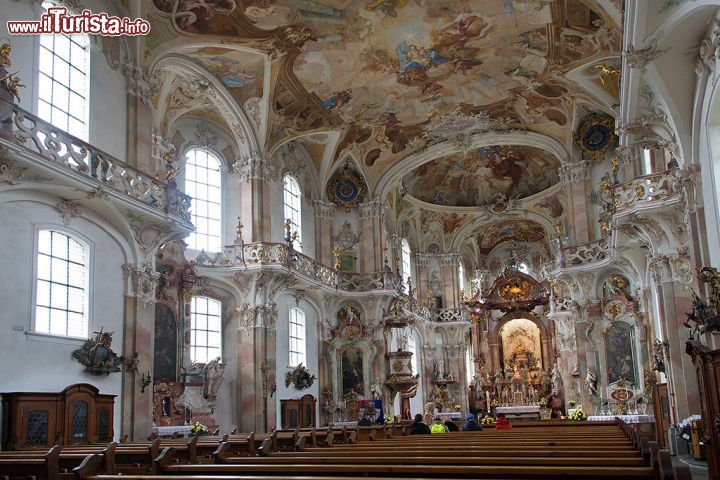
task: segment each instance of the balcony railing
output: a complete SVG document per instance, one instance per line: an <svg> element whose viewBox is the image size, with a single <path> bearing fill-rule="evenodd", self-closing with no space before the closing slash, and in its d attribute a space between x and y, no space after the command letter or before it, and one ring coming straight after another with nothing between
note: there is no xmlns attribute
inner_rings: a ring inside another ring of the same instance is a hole
<svg viewBox="0 0 720 480"><path fill-rule="evenodd" d="M564 247L561 251L561 266L564 268L588 265L600 262L608 258L610 254L610 243L608 238L604 238L597 241L577 246Z"/></svg>
<svg viewBox="0 0 720 480"><path fill-rule="evenodd" d="M681 191L681 183L676 175L677 171L675 168L667 171L637 177L630 181L613 187L614 205L616 214L625 210L630 209L634 206L640 203L660 201L664 201Z"/></svg>
<svg viewBox="0 0 720 480"><path fill-rule="evenodd" d="M262 242L256 242L250 244L226 246L223 250L211 257L204 252L200 253L195 260L198 265L204 267L231 267L246 268L276 265L286 268L305 277L314 282L332 288L352 292L359 292L396 290L393 283L393 276L392 272L356 273L342 272L326 266L299 252L290 249L287 244Z"/></svg>
<svg viewBox="0 0 720 480"><path fill-rule="evenodd" d="M140 171L24 110L17 105L0 99L0 139L22 147L40 156L45 160L73 174L90 180L98 186L121 194L126 197L169 215L176 217L191 225L190 212L190 198L170 185Z"/></svg>

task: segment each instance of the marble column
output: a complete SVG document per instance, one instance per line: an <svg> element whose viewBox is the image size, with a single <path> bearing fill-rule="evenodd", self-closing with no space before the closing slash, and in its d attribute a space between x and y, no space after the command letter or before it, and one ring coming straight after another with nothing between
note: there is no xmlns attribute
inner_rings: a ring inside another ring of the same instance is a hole
<svg viewBox="0 0 720 480"><path fill-rule="evenodd" d="M336 205L331 202L327 202L320 199L314 199L312 203L315 215L315 259L323 265L334 266L335 262L333 255L334 246L332 240L334 233L334 220Z"/></svg>
<svg viewBox="0 0 720 480"><path fill-rule="evenodd" d="M668 257L663 255L657 255L649 259L649 267L652 274L659 311L657 313L661 332L655 332L656 337L665 339L669 344L669 355L666 362L666 373L668 381L672 420L674 422L687 418L691 414L700 414L701 410L697 375L691 361L691 357L685 354L685 342L688 337L688 329L682 325L686 318L685 313L692 310L692 301L689 291L681 284L674 279Z"/></svg>
<svg viewBox="0 0 720 480"><path fill-rule="evenodd" d="M580 161L562 165L560 169L560 178L567 193L568 211L568 224L570 240L572 244L578 245L590 242L595 239L595 221L593 213L594 209L590 208L587 192L593 188L590 182L591 162L584 159Z"/></svg>
<svg viewBox="0 0 720 480"><path fill-rule="evenodd" d="M360 229L360 260L359 265L363 273L378 272L383 271L383 266L384 254L383 250L384 226L384 218L385 202L378 198L359 204L361 216Z"/></svg>

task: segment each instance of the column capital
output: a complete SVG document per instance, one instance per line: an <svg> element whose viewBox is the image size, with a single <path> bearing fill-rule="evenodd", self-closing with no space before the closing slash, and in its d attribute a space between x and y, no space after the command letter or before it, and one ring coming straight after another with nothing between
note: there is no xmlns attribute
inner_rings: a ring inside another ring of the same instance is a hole
<svg viewBox="0 0 720 480"><path fill-rule="evenodd" d="M583 159L577 162L568 163L560 166L559 173L560 179L562 183L576 183L590 178L591 166L590 160Z"/></svg>
<svg viewBox="0 0 720 480"><path fill-rule="evenodd" d="M377 197L366 202L360 203L359 206L361 214L361 218L365 219L366 218L384 218L384 213L386 206L386 202Z"/></svg>
<svg viewBox="0 0 720 480"><path fill-rule="evenodd" d="M333 202L325 201L318 198L312 199L312 205L314 209L315 217L317 218L334 219L335 211L337 206Z"/></svg>

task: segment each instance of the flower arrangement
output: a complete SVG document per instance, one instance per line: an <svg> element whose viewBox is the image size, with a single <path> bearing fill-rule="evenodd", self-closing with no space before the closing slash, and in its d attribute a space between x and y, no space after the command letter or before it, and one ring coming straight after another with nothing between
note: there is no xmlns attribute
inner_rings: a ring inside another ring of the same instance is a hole
<svg viewBox="0 0 720 480"><path fill-rule="evenodd" d="M384 424L387 425L391 425L394 423L394 419L393 416L388 413L385 413L384 418Z"/></svg>
<svg viewBox="0 0 720 480"><path fill-rule="evenodd" d="M576 421L582 421L587 420L587 415L583 412L582 407L579 407L573 411L569 416L568 418L571 420Z"/></svg>
<svg viewBox="0 0 720 480"><path fill-rule="evenodd" d="M492 406L490 407L498 407L500 405L497 399L493 399L490 405Z"/></svg>
<svg viewBox="0 0 720 480"><path fill-rule="evenodd" d="M481 420L481 424L484 426L490 426L495 425L495 419L489 415L487 415Z"/></svg>
<svg viewBox="0 0 720 480"><path fill-rule="evenodd" d="M577 403L576 401L570 401L569 404L570 408L573 409L576 407Z"/></svg>
<svg viewBox="0 0 720 480"><path fill-rule="evenodd" d="M201 423L197 421L191 426L190 430L191 434L196 435L207 434L208 430L206 426L201 424Z"/></svg>

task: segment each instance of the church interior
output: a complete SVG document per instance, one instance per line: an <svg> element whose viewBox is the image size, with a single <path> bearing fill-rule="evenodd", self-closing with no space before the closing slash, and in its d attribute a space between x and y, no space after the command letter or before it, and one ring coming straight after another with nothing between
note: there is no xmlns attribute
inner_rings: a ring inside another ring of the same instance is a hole
<svg viewBox="0 0 720 480"><path fill-rule="evenodd" d="M720 478L720 170L712 159L720 150L720 0L0 0L0 359L0 478L98 479L115 472L106 447L111 444L117 458L150 450L150 460L136 474L292 476L474 478L605 478ZM60 6L73 16L88 11L148 22L144 34L14 34L8 21L35 21ZM483 432L453 432L419 441L406 432L416 422L462 425L471 417L486 427ZM63 465L81 458L91 473L30 473L54 454ZM481 452L541 448L516 457L507 466L480 453L454 459L451 447ZM292 465L276 452L310 453L346 452L321 468L304 457ZM602 442L629 449L628 458L601 458ZM241 463L245 470L213 469L212 463ZM559 460L547 444L565 441ZM600 459L619 470L603 473ZM364 456L353 470L347 457ZM493 430L508 420L513 430Z"/></svg>

